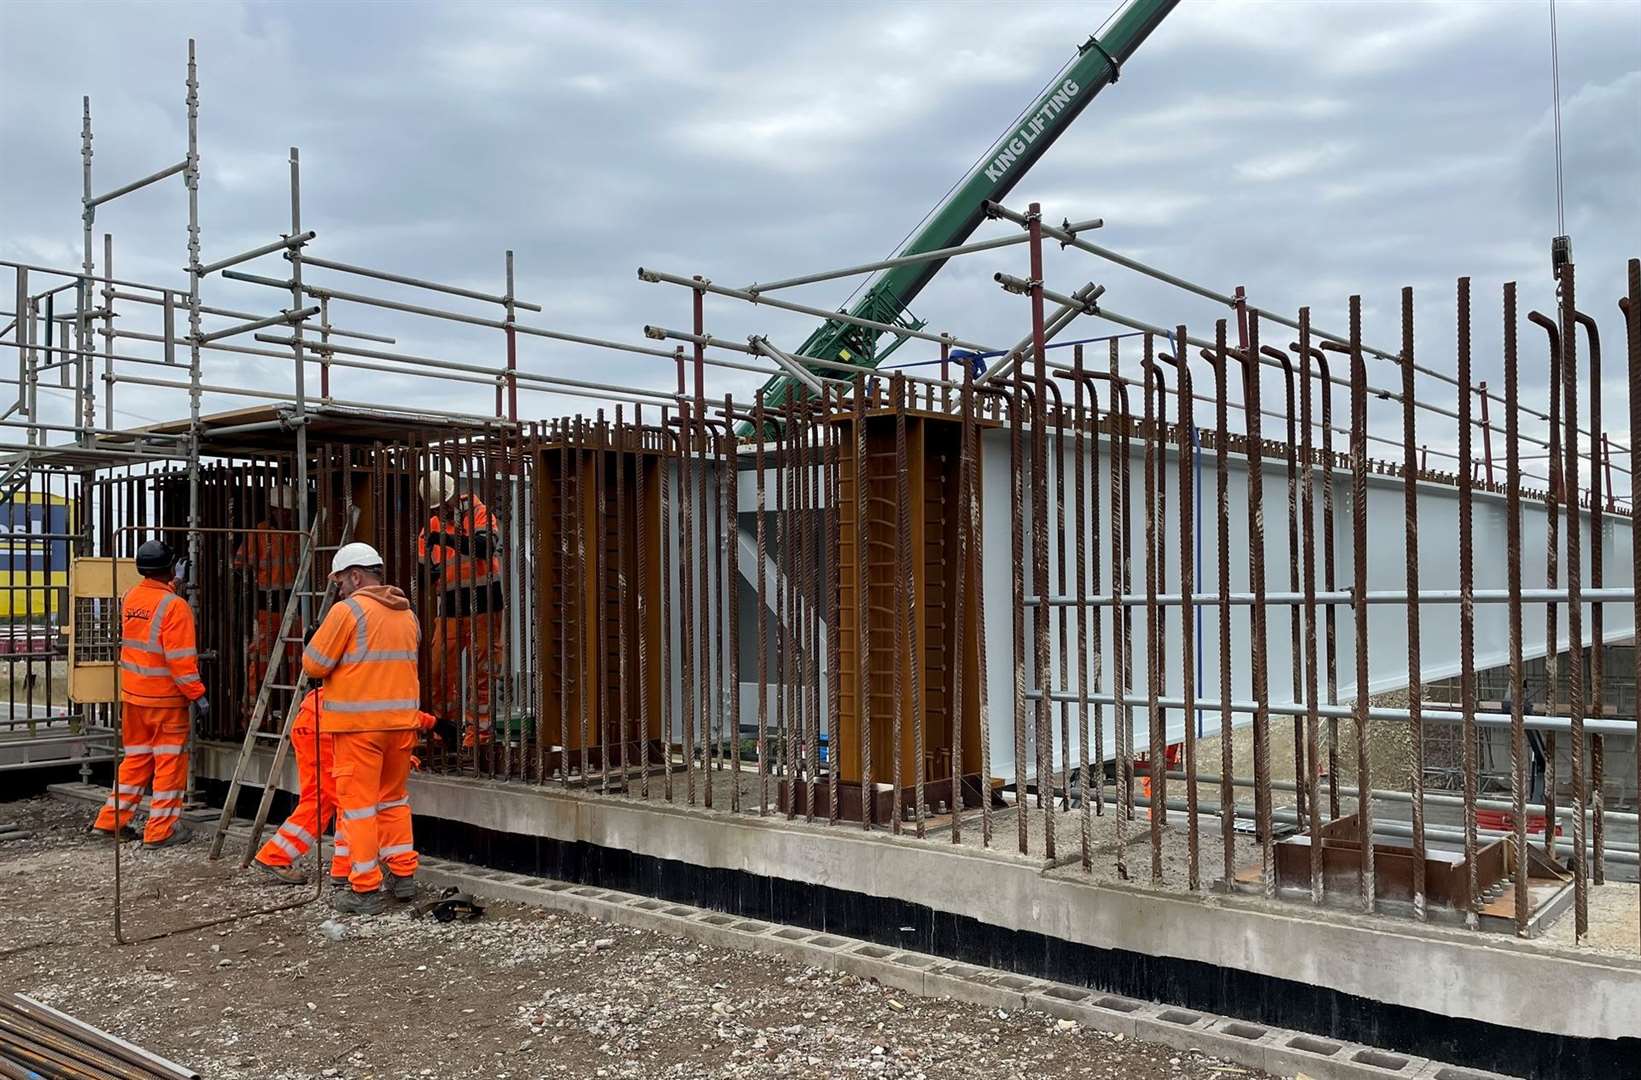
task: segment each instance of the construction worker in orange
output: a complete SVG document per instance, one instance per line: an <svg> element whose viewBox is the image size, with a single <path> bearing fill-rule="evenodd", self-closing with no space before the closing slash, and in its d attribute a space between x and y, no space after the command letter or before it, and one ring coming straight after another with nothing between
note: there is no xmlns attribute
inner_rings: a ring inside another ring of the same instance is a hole
<svg viewBox="0 0 1641 1080"><path fill-rule="evenodd" d="M139 546L135 563L143 579L122 598L122 624L119 669L123 755L113 792L92 826L96 832L136 839L129 825L146 789L152 786L152 803L142 837L145 848L159 848L187 842L190 833L180 824L188 779L189 703L202 721L209 716L209 703L198 669L195 621L188 603L176 594L173 579L175 556L166 543L153 539Z"/></svg>
<svg viewBox="0 0 1641 1080"><path fill-rule="evenodd" d="M267 517L256 524L235 552L233 569L252 578L255 592L255 623L254 634L247 650L246 715L251 715L273 653L282 618L299 570L301 545L298 535L291 531L295 519L296 493L288 486L278 485L269 490ZM288 683L294 680L286 678L279 681Z"/></svg>
<svg viewBox="0 0 1641 1080"><path fill-rule="evenodd" d="M333 734L319 731L319 691L314 690L304 696L290 731L291 747L294 752L300 793L298 804L280 827L255 855L254 864L258 870L280 882L293 885L304 885L309 878L295 864L318 840L331 823L337 804L333 772L334 760ZM334 847L330 870L333 884L347 885L350 870L347 845L339 841Z"/></svg>
<svg viewBox="0 0 1641 1080"><path fill-rule="evenodd" d="M389 898L413 900L418 857L413 844L411 813L406 784L419 727L420 686L417 665L420 629L405 593L384 583L383 557L367 543L343 544L333 559L331 574L338 597L303 652L305 674L324 683L319 691L319 732L332 736L334 777L339 815L339 846L347 849L349 889L335 892L332 905L342 913L379 914L387 909Z"/></svg>
<svg viewBox="0 0 1641 1080"><path fill-rule="evenodd" d="M493 736L492 684L495 665L503 658L504 601L500 577L499 541L490 511L476 495L459 489L454 477L436 472L424 479L423 490L430 514L429 524L418 539L418 553L438 591L431 660L431 710L444 720L461 720L463 747L488 744Z"/></svg>
<svg viewBox="0 0 1641 1080"><path fill-rule="evenodd" d="M291 746L295 755L300 794L298 804L277 831L258 851L253 862L258 870L283 884L305 885L309 877L295 865L330 827L337 805L334 769L334 735L319 730L319 691L310 691L304 696L290 732ZM350 888L349 846L339 838L333 848L330 875L335 888ZM431 729L435 719L431 713L418 713L418 726L423 733Z"/></svg>

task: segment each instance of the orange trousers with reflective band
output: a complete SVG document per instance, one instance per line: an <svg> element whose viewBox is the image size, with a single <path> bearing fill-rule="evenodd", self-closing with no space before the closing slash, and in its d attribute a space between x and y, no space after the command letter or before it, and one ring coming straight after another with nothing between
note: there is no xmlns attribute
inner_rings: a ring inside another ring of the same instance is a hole
<svg viewBox="0 0 1641 1080"><path fill-rule="evenodd" d="M381 888L383 866L401 878L414 875L418 864L412 833L412 822L406 785L418 732L414 730L339 732L332 735L335 755L333 768L338 806L339 849L345 848L348 854L348 876L354 892L373 892Z"/></svg>
<svg viewBox="0 0 1641 1080"><path fill-rule="evenodd" d="M494 668L504 661L502 627L503 612L488 612L466 617L441 617L436 620L431 645L431 705L433 713L442 719L462 721L464 738L470 743L475 731L481 739L489 739L493 729L492 688ZM467 654L468 694L465 702L462 693L463 652Z"/></svg>
<svg viewBox="0 0 1641 1080"><path fill-rule="evenodd" d="M122 703L121 718L124 753L113 794L107 799L94 824L97 829L111 831L129 824L146 790L152 785L153 796L143 838L148 843L163 840L175 832L183 810L187 782L189 718L187 707L154 707Z"/></svg>
<svg viewBox="0 0 1641 1080"><path fill-rule="evenodd" d="M334 765L333 735L318 734L317 758L314 731L292 732L290 743L295 755L300 794L298 804L280 827L255 855L256 860L269 866L286 867L308 852L330 824L336 812L337 802L336 788L332 772ZM349 848L339 834L334 847L330 871L331 877L347 877L350 872Z"/></svg>

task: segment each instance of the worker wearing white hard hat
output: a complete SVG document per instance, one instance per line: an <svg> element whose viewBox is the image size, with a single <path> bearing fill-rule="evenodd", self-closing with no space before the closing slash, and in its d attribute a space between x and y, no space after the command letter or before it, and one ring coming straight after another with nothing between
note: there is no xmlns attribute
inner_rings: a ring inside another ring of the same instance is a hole
<svg viewBox="0 0 1641 1080"><path fill-rule="evenodd" d="M406 783L420 724L420 687L417 662L421 631L404 592L384 582L384 557L367 542L343 544L332 560L331 575L338 597L302 654L307 676L323 682L319 702L319 732L333 736L334 764L339 821L338 851L347 854L349 889L334 896L333 906L345 913L380 914L391 898L412 900L417 862Z"/></svg>
<svg viewBox="0 0 1641 1080"><path fill-rule="evenodd" d="M232 565L252 599L249 605L255 612L255 627L246 653L245 682L241 695L248 717L268 672L282 619L299 571L301 539L296 530L297 491L288 484L275 484L266 490L266 512L250 530L235 551ZM295 669L294 665L276 682L292 683Z"/></svg>
<svg viewBox="0 0 1641 1080"><path fill-rule="evenodd" d="M463 747L489 744L493 736L493 672L503 657L504 600L500 578L499 537L487 506L467 486L443 471L433 471L424 478L421 488L429 510L429 522L417 541L423 568L437 594L431 653L431 710L443 720L461 722ZM468 672L465 696L462 674Z"/></svg>

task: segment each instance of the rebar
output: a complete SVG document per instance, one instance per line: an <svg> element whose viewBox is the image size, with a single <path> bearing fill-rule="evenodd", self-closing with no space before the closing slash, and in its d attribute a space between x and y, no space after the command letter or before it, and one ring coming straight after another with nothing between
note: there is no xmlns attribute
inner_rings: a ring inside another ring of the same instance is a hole
<svg viewBox="0 0 1641 1080"><path fill-rule="evenodd" d="M1424 692L1422 682L1421 645L1419 541L1417 484L1418 468L1414 458L1417 442L1416 411L1412 406L1415 373L1414 298L1412 287L1402 289L1402 419L1404 514L1405 582L1409 598L1406 611L1408 663L1408 706L1413 758L1409 772L1409 786L1412 797L1413 853L1411 869L1414 917L1420 921L1428 920L1426 894L1426 855L1424 843L1424 767L1425 739L1421 713Z"/></svg>
<svg viewBox="0 0 1641 1080"><path fill-rule="evenodd" d="M1530 885L1526 867L1528 859L1527 818L1527 792L1528 784L1524 714L1523 651L1521 585L1522 546L1520 508L1518 425L1518 386L1519 382L1516 323L1517 301L1516 283L1512 281L1503 286L1503 315L1506 436L1507 546L1506 559L1509 590L1511 594L1508 616L1511 734L1511 780L1515 872L1514 879L1515 930L1518 937L1527 937L1529 930Z"/></svg>
<svg viewBox="0 0 1641 1080"><path fill-rule="evenodd" d="M1582 523L1578 508L1578 461L1579 431L1577 423L1578 368L1576 363L1575 296L1574 266L1570 261L1560 264L1558 287L1560 344L1565 416L1563 436L1564 467L1563 482L1567 498L1566 564L1568 592L1568 700L1570 728L1573 814L1573 872L1575 923L1575 943L1588 934L1588 858L1585 846L1587 803L1585 763L1584 690L1581 589L1582 585ZM1467 770L1467 783L1473 784L1473 770Z"/></svg>

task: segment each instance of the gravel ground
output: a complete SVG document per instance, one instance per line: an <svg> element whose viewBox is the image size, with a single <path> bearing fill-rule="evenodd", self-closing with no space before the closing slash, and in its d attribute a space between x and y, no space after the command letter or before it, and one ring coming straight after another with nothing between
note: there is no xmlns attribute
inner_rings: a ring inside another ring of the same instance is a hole
<svg viewBox="0 0 1641 1080"><path fill-rule="evenodd" d="M1199 1055L1092 1032L1035 1013L990 1011L959 1003L911 997L867 981L572 916L497 904L477 923L442 924L398 910L387 916L334 918L322 903L121 948L111 942L112 871L109 847L83 835L86 811L39 798L0 805L0 820L34 830L31 839L0 842L0 986L25 992L215 1078L562 1077L1013 1077L1227 1080L1265 1075ZM210 865L199 842L179 849L145 853L128 846L123 868L126 933L135 936L291 898L291 890L261 885L231 859Z"/></svg>

